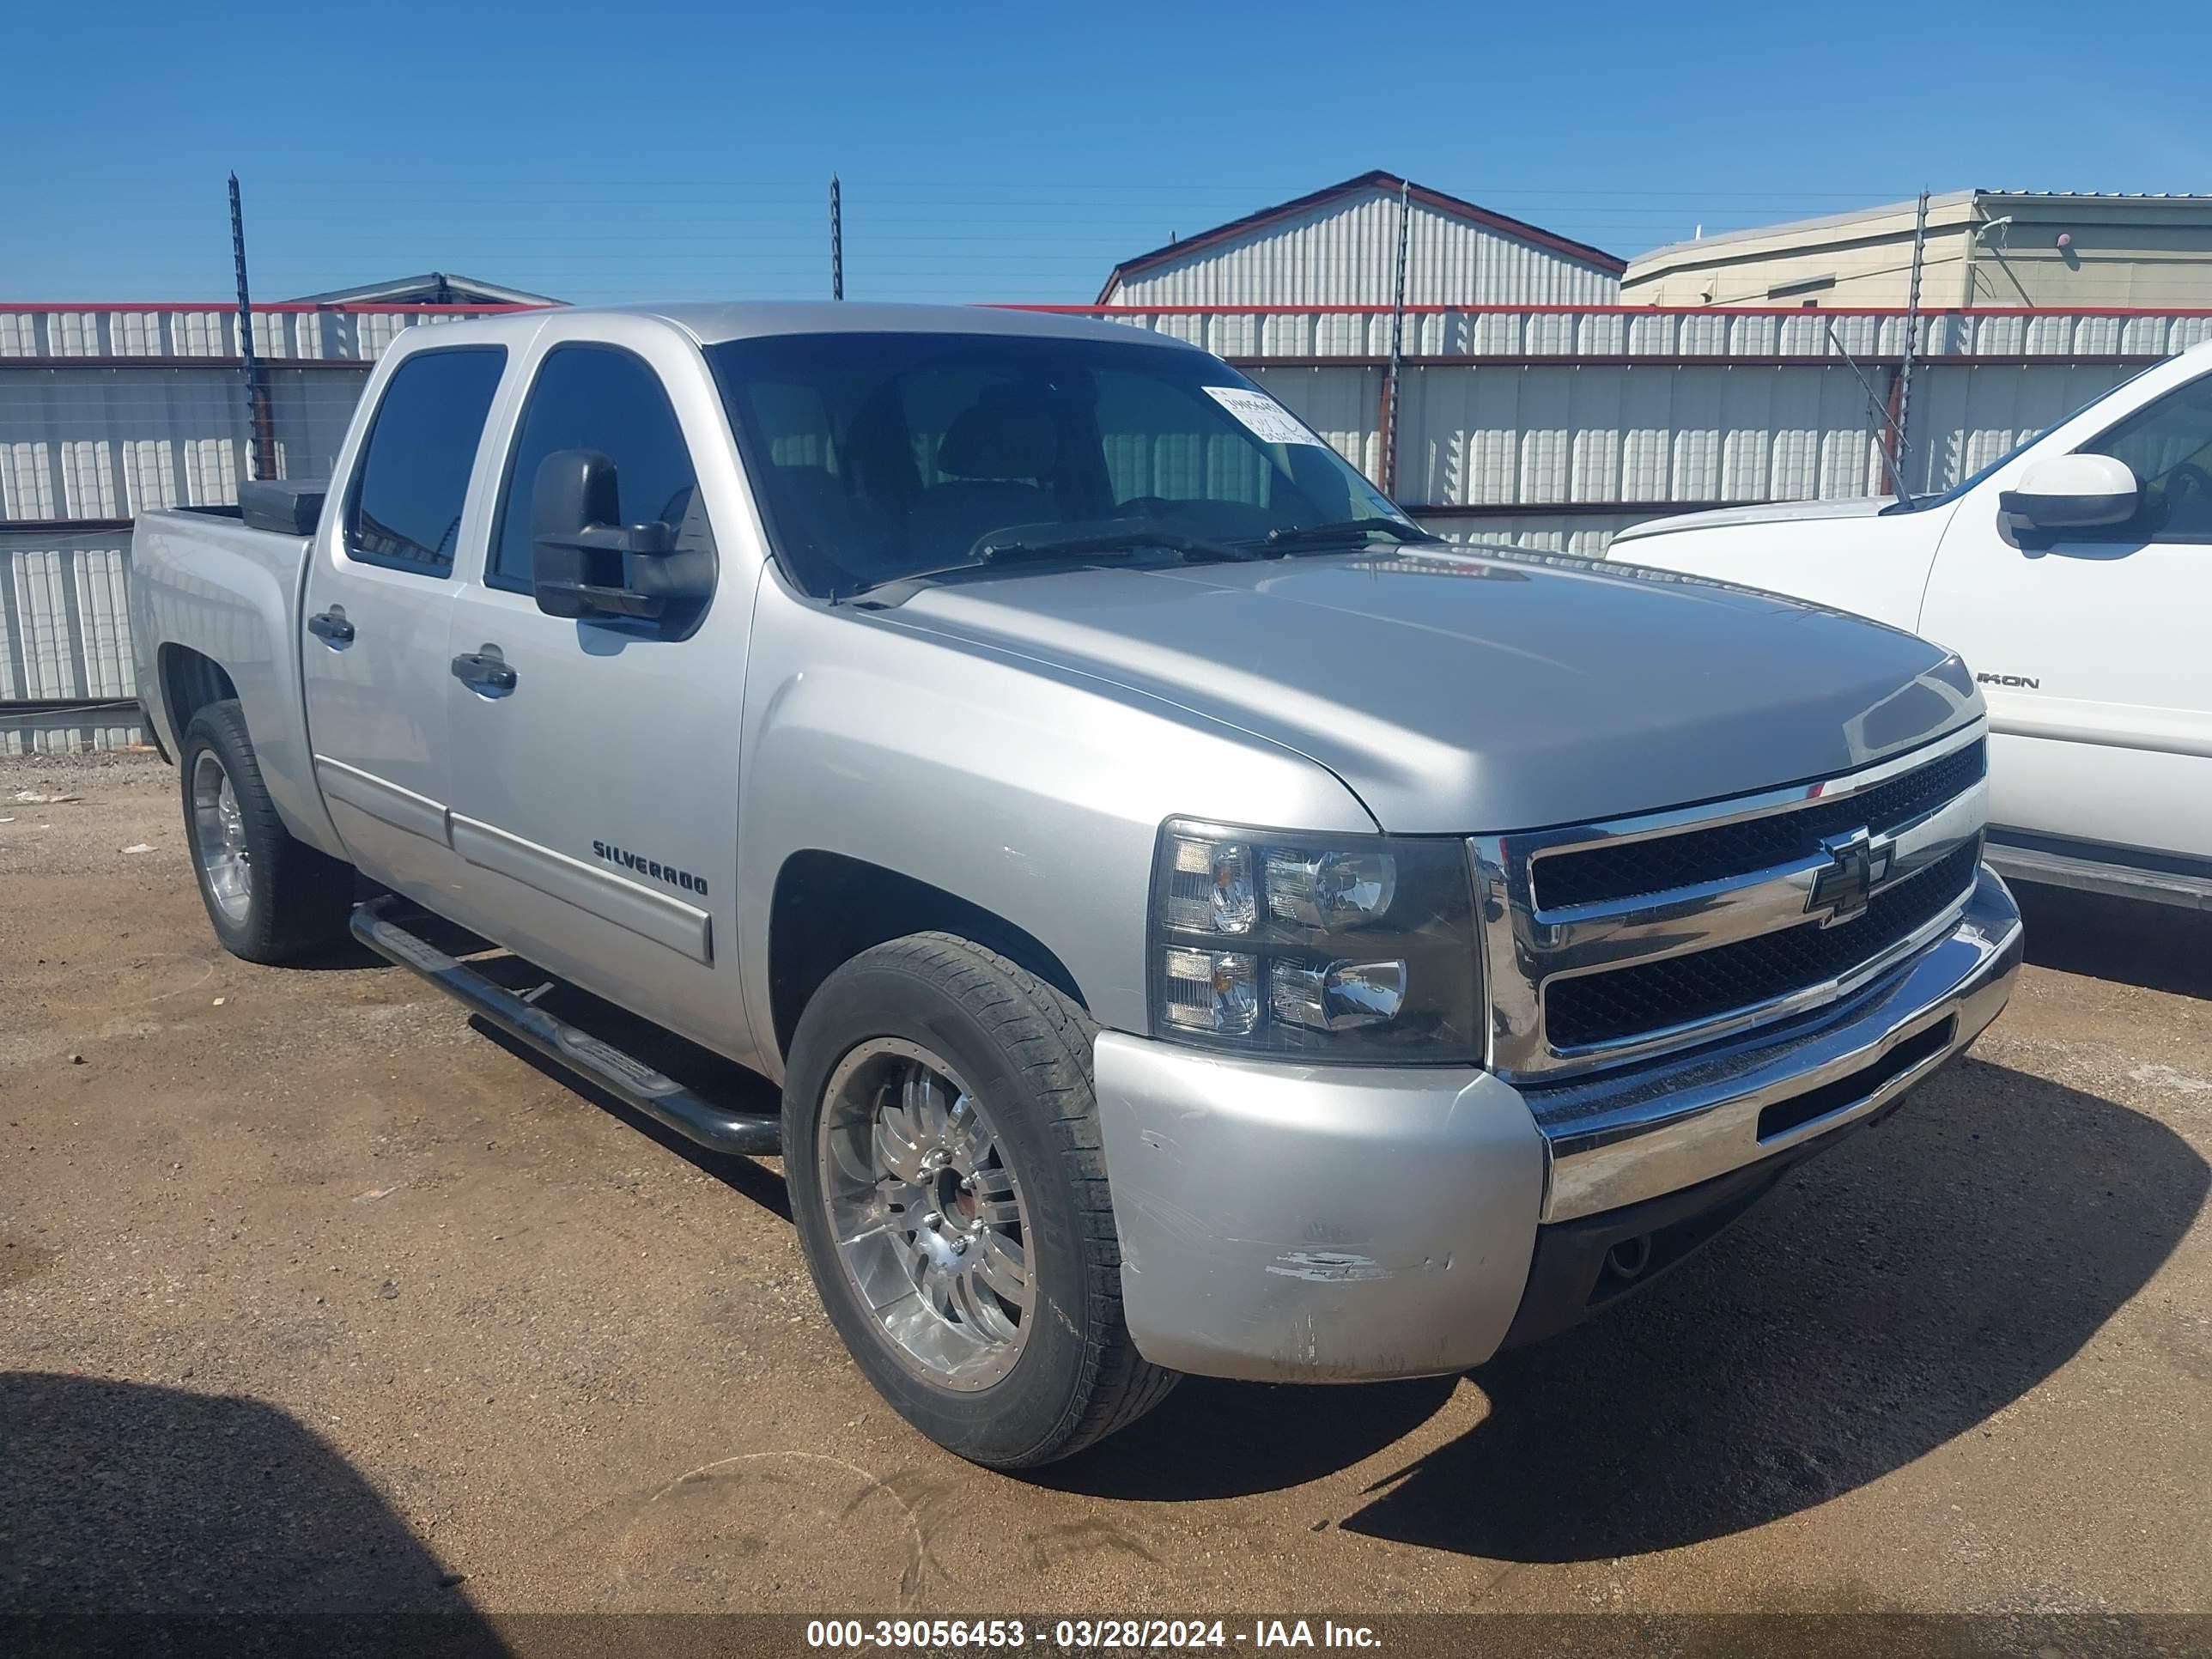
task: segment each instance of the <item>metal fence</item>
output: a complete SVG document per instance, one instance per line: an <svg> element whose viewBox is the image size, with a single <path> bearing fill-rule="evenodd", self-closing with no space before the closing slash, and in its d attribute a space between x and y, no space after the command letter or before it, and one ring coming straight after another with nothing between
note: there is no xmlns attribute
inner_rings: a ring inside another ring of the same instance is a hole
<svg viewBox="0 0 2212 1659"><path fill-rule="evenodd" d="M1903 444L1892 438L1908 342L1902 311L1685 310L1578 306L1406 308L1395 419L1394 494L1440 534L1590 555L1637 520L1706 507L1886 492L1889 447L1914 492L1943 489L2140 368L2212 337L2209 312L1933 312L1921 315ZM253 444L234 310L214 305L0 306L0 702L122 699L134 695L125 588L130 520L147 507L231 503ZM1393 316L1390 307L1057 307L1175 335L1237 362L1371 477L1386 470L1381 414ZM370 363L400 331L498 307L258 307L254 319L281 473L299 477L327 473Z"/></svg>

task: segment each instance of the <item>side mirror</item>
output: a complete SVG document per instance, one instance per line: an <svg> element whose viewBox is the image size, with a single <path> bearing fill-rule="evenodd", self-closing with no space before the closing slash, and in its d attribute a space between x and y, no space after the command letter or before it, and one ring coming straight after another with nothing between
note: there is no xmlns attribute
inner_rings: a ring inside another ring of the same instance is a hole
<svg viewBox="0 0 2212 1659"><path fill-rule="evenodd" d="M545 456L532 482L532 515L533 593L541 611L568 618L601 615L654 619L661 617L673 596L664 584L634 583L628 570L629 555L662 558L675 551L675 532L662 521L626 526L619 524L617 467L604 453L562 449Z"/></svg>
<svg viewBox="0 0 2212 1659"><path fill-rule="evenodd" d="M2129 466L2117 459L2104 455L2077 453L2054 457L2031 464L2012 489L2000 494L2000 509L2028 528L2041 531L2056 531L2124 523L2136 513L2140 498L2139 483Z"/></svg>

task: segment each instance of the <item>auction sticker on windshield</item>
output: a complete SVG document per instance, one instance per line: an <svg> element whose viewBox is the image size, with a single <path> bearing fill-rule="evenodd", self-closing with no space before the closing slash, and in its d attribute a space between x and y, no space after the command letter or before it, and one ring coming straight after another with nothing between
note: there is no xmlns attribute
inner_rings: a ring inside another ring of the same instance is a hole
<svg viewBox="0 0 2212 1659"><path fill-rule="evenodd" d="M1275 401L1262 392L1243 388L1208 385L1202 388L1264 442L1326 447L1322 441Z"/></svg>

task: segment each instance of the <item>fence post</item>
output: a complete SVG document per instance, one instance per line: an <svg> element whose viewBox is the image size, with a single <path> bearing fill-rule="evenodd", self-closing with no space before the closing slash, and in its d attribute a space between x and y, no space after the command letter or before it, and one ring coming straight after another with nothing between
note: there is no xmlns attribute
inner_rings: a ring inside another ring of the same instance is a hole
<svg viewBox="0 0 2212 1659"><path fill-rule="evenodd" d="M1929 194L1925 187L1919 195L1914 238L1902 357L1893 390L1894 407L1890 439L1894 447L1893 472L1898 480L1900 496L1909 492L1905 471L1909 458L1910 395L1915 357L1917 351L1921 295Z"/></svg>
<svg viewBox="0 0 2212 1659"><path fill-rule="evenodd" d="M1395 500L1397 490L1397 424L1406 289L1410 185L1401 179L1391 334L1388 364L1378 410L1381 482L1384 493Z"/></svg>
<svg viewBox="0 0 2212 1659"><path fill-rule="evenodd" d="M264 480L276 476L275 434L269 391L262 374L254 343L239 180L234 171L228 177L228 198L237 295L240 337L244 380L247 392L252 434L248 476Z"/></svg>

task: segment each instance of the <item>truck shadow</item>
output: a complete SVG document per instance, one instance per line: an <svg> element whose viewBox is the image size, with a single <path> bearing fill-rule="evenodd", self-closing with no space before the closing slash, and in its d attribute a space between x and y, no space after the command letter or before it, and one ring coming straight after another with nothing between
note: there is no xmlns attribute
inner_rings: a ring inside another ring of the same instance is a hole
<svg viewBox="0 0 2212 1659"><path fill-rule="evenodd" d="M119 1652L259 1650L256 1643L329 1654L391 1650L395 1641L417 1650L492 1656L507 1650L450 1573L362 1477L319 1435L284 1411L256 1401L73 1375L0 1372L0 1414L8 1450L0 1458L0 1618L40 1620L26 1650Z"/></svg>
<svg viewBox="0 0 2212 1659"><path fill-rule="evenodd" d="M538 1005L699 1093L737 1111L773 1116L781 1111L781 1091L767 1079L568 982L553 981ZM471 1016L471 1028L563 1089L592 1103L750 1201L789 1223L792 1218L788 1194L779 1172L758 1161L704 1147L647 1115L480 1017ZM550 975L523 958L507 955L471 962L477 972L511 990L526 992L550 981ZM441 948L468 947L472 939L455 929L452 944L441 939Z"/></svg>
<svg viewBox="0 0 2212 1659"><path fill-rule="evenodd" d="M630 1128L785 1222L793 1220L788 1194L779 1170L753 1158L723 1152L696 1143L645 1115L482 1018L471 1017L470 1025L480 1035L563 1089L619 1119ZM780 1109L781 1094L771 1083L665 1033L658 1040L641 1041L627 1050L659 1070L739 1110L769 1115ZM586 1025L595 1036L621 1027L611 1018ZM720 1081L702 1082L702 1071L713 1073ZM563 1010L565 1018L576 1018L572 1006ZM706 1062L686 1069L686 1060ZM562 987L571 998L584 994Z"/></svg>
<svg viewBox="0 0 2212 1659"><path fill-rule="evenodd" d="M1469 1377L1489 1398L1488 1415L1457 1439L1369 1483L1343 1529L1487 1559L1535 1563L1596 1560L1671 1548L1759 1527L1875 1480L1972 1429L2057 1370L2149 1279L2190 1228L2207 1194L2208 1166L2177 1135L2150 1119L2098 1097L1972 1059L1934 1080L1894 1118L1807 1164L1732 1232L1642 1296L1553 1342L1499 1357ZM1248 1389L1187 1383L1151 1417L1094 1453L1045 1473L1048 1483L1108 1496L1170 1500L1282 1489L1366 1459L1441 1406L1449 1381L1366 1389Z"/></svg>
<svg viewBox="0 0 2212 1659"><path fill-rule="evenodd" d="M540 1006L702 1094L744 1112L772 1116L781 1110L781 1092L769 1079L565 981L447 921L416 912L408 923L417 936L509 991L536 994ZM470 1028L568 1091L622 1120L626 1125L785 1221L793 1219L787 1194L779 1173L755 1160L708 1149L666 1127L479 1016L471 1015ZM301 965L311 970L368 967L404 976L404 971L351 939ZM364 888L368 896L383 890Z"/></svg>
<svg viewBox="0 0 2212 1659"><path fill-rule="evenodd" d="M2027 924L2027 958L2039 966L2200 999L2212 999L2212 913L2021 883L2012 885Z"/></svg>

